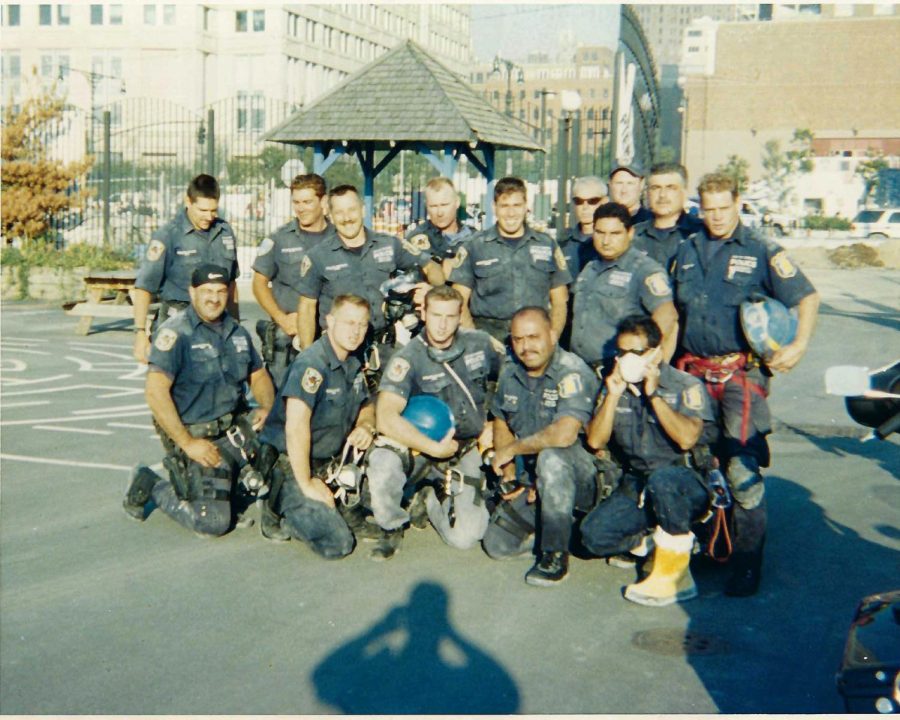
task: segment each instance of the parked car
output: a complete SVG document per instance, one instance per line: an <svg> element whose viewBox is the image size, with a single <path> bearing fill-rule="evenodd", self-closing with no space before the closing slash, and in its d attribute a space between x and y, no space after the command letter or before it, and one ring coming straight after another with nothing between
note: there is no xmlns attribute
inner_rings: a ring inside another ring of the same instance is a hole
<svg viewBox="0 0 900 720"><path fill-rule="evenodd" d="M895 239L900 238L900 208L882 208L878 209L866 209L859 211L851 226L851 231L853 235L861 237L881 239L891 238Z"/></svg>
<svg viewBox="0 0 900 720"><path fill-rule="evenodd" d="M790 216L760 208L748 201L742 201L740 213L740 218L743 225L754 228L770 229L776 237L784 237L796 224L796 220Z"/></svg>

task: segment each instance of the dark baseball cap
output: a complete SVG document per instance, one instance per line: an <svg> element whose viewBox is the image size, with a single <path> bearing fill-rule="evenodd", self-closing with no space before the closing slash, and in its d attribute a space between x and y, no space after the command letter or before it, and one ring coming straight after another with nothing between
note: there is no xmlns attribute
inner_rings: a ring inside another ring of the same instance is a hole
<svg viewBox="0 0 900 720"><path fill-rule="evenodd" d="M210 263L203 263L196 267L193 272L191 278L191 286L195 288L205 284L214 283L228 285L230 281L228 273L224 268Z"/></svg>
<svg viewBox="0 0 900 720"><path fill-rule="evenodd" d="M625 171L639 179L643 178L645 174L642 168L637 163L631 163L629 164L620 164L616 165L609 175L610 180L617 173L620 171Z"/></svg>

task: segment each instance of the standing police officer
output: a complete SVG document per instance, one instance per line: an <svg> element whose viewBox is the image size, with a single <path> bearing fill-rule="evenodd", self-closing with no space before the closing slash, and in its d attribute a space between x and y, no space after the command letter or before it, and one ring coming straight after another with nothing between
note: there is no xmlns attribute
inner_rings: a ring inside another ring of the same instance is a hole
<svg viewBox="0 0 900 720"><path fill-rule="evenodd" d="M232 318L239 321L235 280L239 274L236 252L235 233L228 223L217 217L220 192L218 182L211 175L201 174L190 180L185 197L185 209L154 233L138 273L132 295L135 333L133 356L139 363L147 363L150 350L150 339L146 325L151 296L159 292L161 303L158 316L161 323L190 304L189 287L193 270L202 263L211 263L227 270L228 288L228 310Z"/></svg>
<svg viewBox="0 0 900 720"><path fill-rule="evenodd" d="M271 237L264 238L259 246L253 268L252 291L259 304L272 320L257 323L257 331L262 342L262 355L277 387L281 386L290 364L297 353L291 341L297 332L297 308L299 301L298 285L302 258L309 249L334 234L334 228L326 219L326 187L324 179L316 174L296 175L290 185L291 201L294 218L276 230Z"/></svg>
<svg viewBox="0 0 900 720"><path fill-rule="evenodd" d="M268 539L283 540L292 537L305 541L317 554L329 559L343 557L353 550L354 536L337 508L334 492L326 483L328 467L342 461L353 462L344 453L364 453L375 435L374 414L359 360L352 355L363 342L368 328L370 309L367 301L359 296L347 294L335 298L326 317L327 332L299 355L291 365L275 406L260 436L261 442L277 449L279 456L271 474L271 491L262 512L261 532ZM279 532L278 517L283 516L280 528L288 533Z"/></svg>
<svg viewBox="0 0 900 720"><path fill-rule="evenodd" d="M730 561L734 569L724 591L732 596L753 595L758 590L767 520L763 479L759 468L768 466L770 458L766 437L771 430L767 399L770 371L788 372L800 361L807 349L815 324L819 299L814 287L777 244L760 238L739 223L740 200L734 179L718 173L703 176L698 187L705 228L680 245L673 268L676 298L683 329L679 367L706 380L709 393L716 403L723 437L717 453L726 465L725 474L735 502L733 519L735 535L734 552ZM740 307L744 301L755 299L760 295L771 297L798 311L798 325L794 341L778 350L765 364L753 354L741 330Z"/></svg>
<svg viewBox="0 0 900 720"><path fill-rule="evenodd" d="M644 172L635 163L618 165L609 173L609 188L611 201L624 205L632 216L634 224L653 219L653 215L642 203L642 196L644 188Z"/></svg>
<svg viewBox="0 0 900 720"><path fill-rule="evenodd" d="M527 306L547 307L557 337L562 333L566 320L568 293L567 285L572 279L562 252L556 242L546 234L535 231L526 224L527 206L526 186L520 178L506 177L497 182L494 191L494 210L497 220L494 226L478 233L461 248L453 262L449 279L464 298L462 325L484 330L502 343L507 338L510 319L518 309Z"/></svg>
<svg viewBox="0 0 900 720"><path fill-rule="evenodd" d="M483 541L484 550L492 557L499 558L520 554L532 547L537 517L533 505L537 496L540 503L540 548L537 561L524 577L528 584L552 587L567 576L569 547L575 510L588 511L594 506L596 491L594 458L582 444L582 429L590 418L598 388L596 376L578 356L558 348L547 310L539 306L520 309L513 317L510 332L512 346L516 359L504 364L492 404L494 456L492 468L502 480L503 500L496 508Z"/></svg>
<svg viewBox="0 0 900 720"><path fill-rule="evenodd" d="M226 533L232 521L231 494L235 476L245 465L255 443L255 431L261 427L275 400L272 382L252 344L251 337L225 309L232 277L228 269L202 263L191 273L190 307L160 325L150 353L145 393L167 455L164 461L171 477L167 481L142 464L135 469L123 504L128 515L143 521L146 503L152 498L161 510L184 526L208 537ZM244 382L248 382L258 406L251 419L245 418Z"/></svg>
<svg viewBox="0 0 900 720"><path fill-rule="evenodd" d="M459 247L466 239L475 234L472 226L461 224L458 219L458 212L460 205L458 193L448 178L440 176L429 180L425 189L427 219L408 230L406 240L416 247L424 244L422 234L430 245L432 258L441 266L445 277L448 275Z"/></svg>
<svg viewBox="0 0 900 720"><path fill-rule="evenodd" d="M486 431L488 388L497 378L501 358L486 332L459 328L463 298L454 287L442 286L430 289L424 298L424 331L393 355L380 382L377 406L378 430L391 442L371 450L367 465L368 494L376 523L391 534L373 552L373 557L386 560L395 553L410 515L401 505L405 489L415 492L415 484L430 483L423 490L428 516L441 537L452 546L466 550L482 538L488 523L488 513L482 497L481 455L478 439ZM439 397L451 408L456 428L438 442L428 437L402 415L409 400L418 394Z"/></svg>
<svg viewBox="0 0 900 720"><path fill-rule="evenodd" d="M617 203L608 203L597 208L594 214L593 244L598 256L585 267L573 286L574 302L571 350L593 367L608 369L615 355L615 328L618 321L628 315L641 312L651 315L663 331L663 349L666 362L672 356L677 338L678 317L673 301L670 281L661 266L631 246L633 234L632 218L625 206Z"/></svg>
<svg viewBox="0 0 900 720"><path fill-rule="evenodd" d="M669 271L679 246L685 239L702 228L702 221L684 212L686 197L687 171L685 167L677 163L658 163L651 168L648 180L648 201L654 219L636 223L633 245Z"/></svg>
<svg viewBox="0 0 900 720"><path fill-rule="evenodd" d="M602 204L608 202L608 187L600 178L593 176L577 177L573 182L572 189L573 216L576 220L566 231L559 245L566 259L568 269L573 279L577 277L586 264L596 256L592 243L594 211Z"/></svg>
<svg viewBox="0 0 900 720"><path fill-rule="evenodd" d="M705 423L715 423L708 396L699 380L663 362L660 330L652 318L635 314L620 321L617 330L618 361L606 380L587 434L588 444L595 450L609 447L611 440L627 472L620 486L585 518L581 525L582 544L598 557L624 553L640 544L649 531L655 544L652 572L647 578L626 588L625 598L643 605L660 606L696 598L697 592L689 568L694 536L690 526L707 512L710 496L703 478L692 467L689 452L701 438Z"/></svg>
<svg viewBox="0 0 900 720"><path fill-rule="evenodd" d="M302 261L298 286L300 297L298 308L298 337L301 348L309 347L315 338L317 308L319 326L324 329L326 316L335 297L348 293L358 294L369 302L371 309L371 323L376 337L385 329L385 317L382 309L383 299L380 287L397 270L420 271L431 285L443 285L444 277L440 267L431 257L431 249L427 239L419 241L418 245L387 235L372 232L363 226L363 204L356 188L350 185L341 185L331 190L329 197L330 213L336 229L336 234L310 249Z"/></svg>

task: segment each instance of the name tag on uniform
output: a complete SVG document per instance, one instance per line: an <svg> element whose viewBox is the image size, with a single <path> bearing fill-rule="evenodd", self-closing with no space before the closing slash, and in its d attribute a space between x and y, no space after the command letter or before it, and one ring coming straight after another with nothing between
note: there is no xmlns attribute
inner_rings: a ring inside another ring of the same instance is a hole
<svg viewBox="0 0 900 720"><path fill-rule="evenodd" d="M229 250L233 250L235 246L235 241L234 236L230 235L223 235L222 242L225 248Z"/></svg>
<svg viewBox="0 0 900 720"><path fill-rule="evenodd" d="M429 382L440 379L445 377L445 373L441 372L422 376L423 381Z"/></svg>
<svg viewBox="0 0 900 720"><path fill-rule="evenodd" d="M198 344L192 344L191 347L193 349L212 349L212 345L209 343L200 343Z"/></svg>
<svg viewBox="0 0 900 720"><path fill-rule="evenodd" d="M295 253L299 252L303 252L305 248L301 246L296 247L290 247L282 248L281 252L285 254Z"/></svg>
<svg viewBox="0 0 900 720"><path fill-rule="evenodd" d="M327 271L335 271L343 269L348 267L348 263L340 263L340 264L328 266L324 269Z"/></svg>
<svg viewBox="0 0 900 720"><path fill-rule="evenodd" d="M547 388L543 390L542 399L542 404L546 407L556 407L559 396L557 389L553 388Z"/></svg>
<svg viewBox="0 0 900 720"><path fill-rule="evenodd" d="M197 254L197 249L178 249L175 254L182 256L188 256Z"/></svg>
<svg viewBox="0 0 900 720"><path fill-rule="evenodd" d="M490 259L480 260L475 262L475 266L489 266L496 263L501 260L498 258L488 258Z"/></svg>
<svg viewBox="0 0 900 720"><path fill-rule="evenodd" d="M472 353L463 356L466 367L470 372L483 366L485 362L485 356L484 351L479 351Z"/></svg>
<svg viewBox="0 0 900 720"><path fill-rule="evenodd" d="M337 387L333 388L326 388L326 395L336 395L340 393L341 393L341 388Z"/></svg>
<svg viewBox="0 0 900 720"><path fill-rule="evenodd" d="M553 250L547 246L537 246L533 245L528 247L533 261L549 261Z"/></svg>
<svg viewBox="0 0 900 720"><path fill-rule="evenodd" d="M384 247L374 250L372 254L375 261L381 263L387 262L389 263L394 261L394 251L393 247Z"/></svg>
<svg viewBox="0 0 900 720"><path fill-rule="evenodd" d="M727 279L732 279L738 273L744 273L748 274L753 272L756 268L758 263L757 258L753 256L747 256L735 255L730 258L727 273Z"/></svg>
<svg viewBox="0 0 900 720"><path fill-rule="evenodd" d="M615 270L609 274L608 279L609 284L618 287L626 287L631 280L633 273L625 271Z"/></svg>
<svg viewBox="0 0 900 720"><path fill-rule="evenodd" d="M246 352L249 348L248 344L247 337L240 335L235 335L232 339L233 343L235 347L238 352Z"/></svg>
<svg viewBox="0 0 900 720"><path fill-rule="evenodd" d="M504 394L504 404L513 408L517 407L518 401L518 396L508 394Z"/></svg>

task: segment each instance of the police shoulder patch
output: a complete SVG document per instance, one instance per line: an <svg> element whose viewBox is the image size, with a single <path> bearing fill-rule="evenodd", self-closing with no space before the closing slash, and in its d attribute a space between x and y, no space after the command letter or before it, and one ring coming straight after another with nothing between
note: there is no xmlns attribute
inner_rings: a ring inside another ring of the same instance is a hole
<svg viewBox="0 0 900 720"><path fill-rule="evenodd" d="M178 337L177 332L169 328L163 328L160 331L153 345L161 352L167 352L171 350L175 343Z"/></svg>
<svg viewBox="0 0 900 720"><path fill-rule="evenodd" d="M313 367L308 367L305 371L301 380L301 386L304 391L311 394L315 394L323 382L323 376L318 370Z"/></svg>
<svg viewBox="0 0 900 720"><path fill-rule="evenodd" d="M386 377L393 382L401 382L406 376L410 369L410 365L409 362L402 358L397 357L397 358L392 359L386 373Z"/></svg>
<svg viewBox="0 0 900 720"><path fill-rule="evenodd" d="M466 259L468 255L468 253L465 247L460 247L457 252L451 263L452 268L458 268L462 266Z"/></svg>
<svg viewBox="0 0 900 720"><path fill-rule="evenodd" d="M557 265L560 270L567 270L567 261L563 252L558 244L554 253L554 258Z"/></svg>
<svg viewBox="0 0 900 720"><path fill-rule="evenodd" d="M271 238L267 237L263 239L258 247L257 256L263 256L271 252L274 247L274 242Z"/></svg>
<svg viewBox="0 0 900 720"><path fill-rule="evenodd" d="M301 262L300 269L300 273L301 277L305 277L308 273L311 268L312 264L311 260L308 256L304 256Z"/></svg>
<svg viewBox="0 0 900 720"><path fill-rule="evenodd" d="M411 240L402 239L401 243L405 250L414 256L418 256L422 253L422 249L413 244Z"/></svg>
<svg viewBox="0 0 900 720"><path fill-rule="evenodd" d="M682 393L682 400L686 408L697 411L703 408L703 390L699 384L694 384L687 388Z"/></svg>
<svg viewBox="0 0 900 720"><path fill-rule="evenodd" d="M579 374L575 372L567 374L558 385L558 390L560 398L567 398L575 396L583 391L583 383Z"/></svg>
<svg viewBox="0 0 900 720"><path fill-rule="evenodd" d="M414 235L409 239L409 243L417 248L421 251L427 251L431 249L431 244L429 236L425 233L420 233L415 235Z"/></svg>
<svg viewBox="0 0 900 720"><path fill-rule="evenodd" d="M159 240L152 240L147 249L146 258L153 263L161 258L165 251L165 244Z"/></svg>
<svg viewBox="0 0 900 720"><path fill-rule="evenodd" d="M786 251L782 250L774 255L770 260L770 264L780 278L787 279L794 277L797 272L797 268L788 257Z"/></svg>
<svg viewBox="0 0 900 720"><path fill-rule="evenodd" d="M645 280L645 284L653 295L657 297L662 297L671 294L671 289L665 273L663 272L655 272L647 277Z"/></svg>

